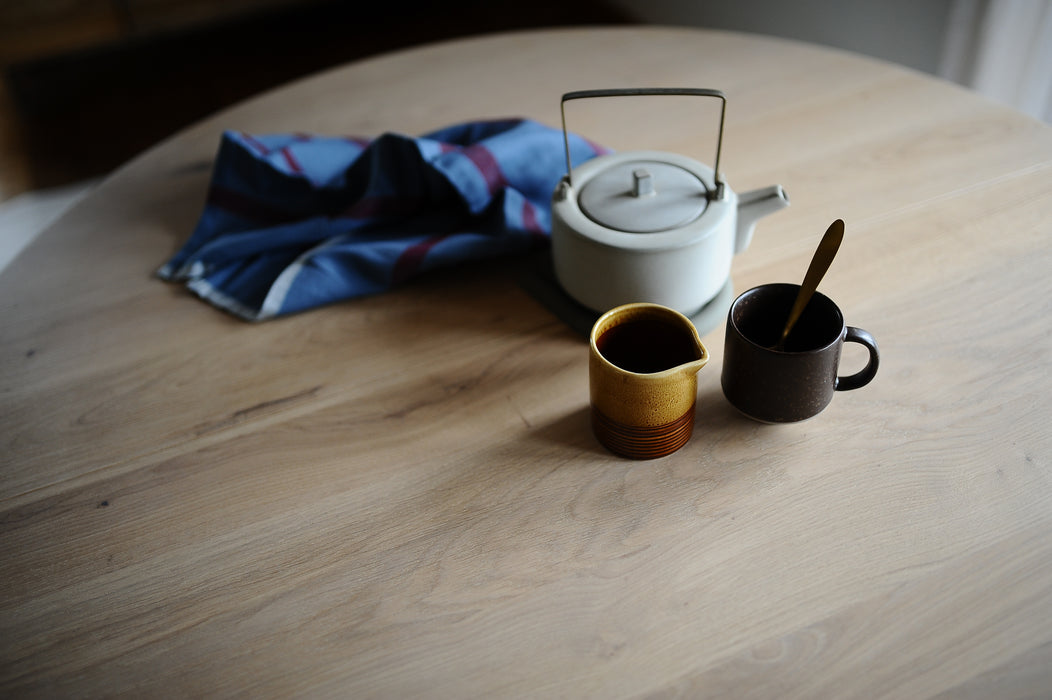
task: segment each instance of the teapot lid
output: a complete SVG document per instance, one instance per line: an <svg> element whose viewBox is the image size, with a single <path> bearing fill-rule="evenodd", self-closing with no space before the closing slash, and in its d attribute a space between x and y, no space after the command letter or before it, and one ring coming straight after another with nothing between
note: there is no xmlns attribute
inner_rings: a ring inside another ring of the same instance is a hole
<svg viewBox="0 0 1052 700"><path fill-rule="evenodd" d="M639 159L618 162L596 174L583 185L578 198L580 209L592 221L609 229L633 233L652 233L680 228L696 220L704 213L710 198L709 189L698 175L685 168L670 162L650 159Z"/></svg>

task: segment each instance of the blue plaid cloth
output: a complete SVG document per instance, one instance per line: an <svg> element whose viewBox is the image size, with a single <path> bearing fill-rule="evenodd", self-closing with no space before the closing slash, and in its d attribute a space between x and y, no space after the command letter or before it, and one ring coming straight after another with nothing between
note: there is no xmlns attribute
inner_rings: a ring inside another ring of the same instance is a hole
<svg viewBox="0 0 1052 700"><path fill-rule="evenodd" d="M417 138L388 133L371 140L294 134L266 135L226 132L220 144L204 211L188 242L157 273L162 279L183 283L207 302L247 320L262 320L360 296L378 293L425 271L460 262L525 252L549 241L551 193L566 170L563 132L526 119L458 124ZM576 135L570 135L571 160L576 164L606 151Z"/></svg>

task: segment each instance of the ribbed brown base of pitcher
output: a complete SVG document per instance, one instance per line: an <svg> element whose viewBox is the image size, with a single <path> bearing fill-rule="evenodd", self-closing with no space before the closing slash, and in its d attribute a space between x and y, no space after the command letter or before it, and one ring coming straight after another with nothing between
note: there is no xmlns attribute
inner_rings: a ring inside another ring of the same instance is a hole
<svg viewBox="0 0 1052 700"><path fill-rule="evenodd" d="M592 425L595 435L603 445L616 454L635 459L651 459L668 455L682 447L692 435L695 408L692 404L689 410L676 420L659 426L644 427L630 426L612 420L592 406Z"/></svg>

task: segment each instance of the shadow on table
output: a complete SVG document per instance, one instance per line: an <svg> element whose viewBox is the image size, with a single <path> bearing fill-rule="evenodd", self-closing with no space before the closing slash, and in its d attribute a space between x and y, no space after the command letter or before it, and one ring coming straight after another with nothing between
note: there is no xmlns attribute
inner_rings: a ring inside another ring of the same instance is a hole
<svg viewBox="0 0 1052 700"><path fill-rule="evenodd" d="M717 385L700 389L697 399L695 419L695 432L702 430L715 430L726 431L730 433L753 433L759 428L767 427L745 416L732 406L723 394L721 386ZM768 426L776 430L778 426Z"/></svg>
<svg viewBox="0 0 1052 700"><path fill-rule="evenodd" d="M607 455L614 457L597 441L592 432L591 425L590 406L583 405L573 411L536 428L530 436L560 447L587 452L597 455Z"/></svg>

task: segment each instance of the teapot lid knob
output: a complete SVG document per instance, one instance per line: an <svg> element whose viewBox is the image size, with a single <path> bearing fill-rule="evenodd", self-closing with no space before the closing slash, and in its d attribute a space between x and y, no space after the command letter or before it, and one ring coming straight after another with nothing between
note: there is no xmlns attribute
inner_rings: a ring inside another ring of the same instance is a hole
<svg viewBox="0 0 1052 700"><path fill-rule="evenodd" d="M655 193L653 178L649 172L644 168L638 168L633 171L633 183L632 196L637 197L653 196Z"/></svg>

